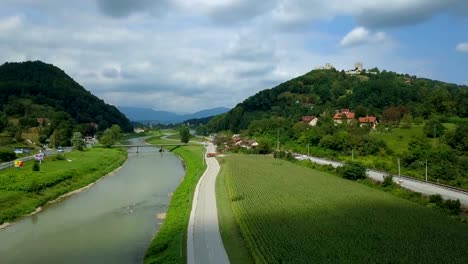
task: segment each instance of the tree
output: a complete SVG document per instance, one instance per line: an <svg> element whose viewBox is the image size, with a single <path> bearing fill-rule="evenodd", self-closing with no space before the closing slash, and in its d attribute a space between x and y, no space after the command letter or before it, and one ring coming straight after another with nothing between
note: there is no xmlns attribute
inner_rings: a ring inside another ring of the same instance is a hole
<svg viewBox="0 0 468 264"><path fill-rule="evenodd" d="M180 141L185 144L189 142L191 135L188 126L184 125L182 126L181 126L179 130L180 136Z"/></svg>
<svg viewBox="0 0 468 264"><path fill-rule="evenodd" d="M121 131L119 126L117 125L112 125L112 127L105 130L101 136L99 140L102 145L106 147L109 147L121 138Z"/></svg>
<svg viewBox="0 0 468 264"><path fill-rule="evenodd" d="M82 134L79 132L74 132L71 140L72 146L76 149L80 151L82 151L84 148L86 146L84 140L83 142Z"/></svg>
<svg viewBox="0 0 468 264"><path fill-rule="evenodd" d="M355 108L354 113L355 111L355 117L357 117L355 118L364 117L368 115L368 109L365 107L361 105L359 105Z"/></svg>
<svg viewBox="0 0 468 264"><path fill-rule="evenodd" d="M405 114L402 119L402 124L403 122L402 128L408 129L411 128L413 122L413 118L411 114Z"/></svg>
<svg viewBox="0 0 468 264"><path fill-rule="evenodd" d="M10 149L0 149L0 161L7 162L14 160L16 157L16 155L14 151Z"/></svg>
<svg viewBox="0 0 468 264"><path fill-rule="evenodd" d="M439 137L444 134L445 130L445 128L439 118L431 118L431 119L427 121L423 128L424 134L428 137L435 138Z"/></svg>
<svg viewBox="0 0 468 264"><path fill-rule="evenodd" d="M338 169L338 172L344 177L342 178L353 180L363 179L367 177L366 168L362 165L358 163L354 162L351 162L344 165Z"/></svg>

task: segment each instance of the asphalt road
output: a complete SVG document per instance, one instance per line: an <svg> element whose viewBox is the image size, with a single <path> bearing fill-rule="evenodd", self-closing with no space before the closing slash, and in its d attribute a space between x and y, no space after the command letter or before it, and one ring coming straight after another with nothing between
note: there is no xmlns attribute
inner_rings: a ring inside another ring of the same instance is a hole
<svg viewBox="0 0 468 264"><path fill-rule="evenodd" d="M13 168L14 168L14 161L10 161L12 162L8 162L0 163L0 170L6 169L10 167ZM21 160L25 161L34 160L34 155L30 155L32 156L28 156L16 159L14 160ZM51 155L58 153L57 150L46 150L42 152L46 155L46 156ZM69 148L63 148L64 150L64 152L69 152L73 149Z"/></svg>
<svg viewBox="0 0 468 264"><path fill-rule="evenodd" d="M187 260L188 264L220 264L229 263L228 257L224 248L219 229L218 223L215 190L215 181L220 168L216 158L205 158L207 165L207 169L199 181L196 188L193 201L188 230L187 247ZM209 143L207 148L207 152L215 152L215 148L213 144Z"/></svg>
<svg viewBox="0 0 468 264"><path fill-rule="evenodd" d="M393 179L396 183L405 188L428 195L439 194L445 199L450 199L454 200L459 199L462 205L468 206L468 191L461 191L455 190L438 185L428 182L419 181L404 177L399 177L394 175ZM332 161L315 157L308 157L305 155L303 155L298 158L301 159L309 159L314 162L318 164L325 165L329 164L336 168L343 165L343 163L335 161ZM383 177L388 173L374 170L367 169L368 177L378 181L383 181Z"/></svg>

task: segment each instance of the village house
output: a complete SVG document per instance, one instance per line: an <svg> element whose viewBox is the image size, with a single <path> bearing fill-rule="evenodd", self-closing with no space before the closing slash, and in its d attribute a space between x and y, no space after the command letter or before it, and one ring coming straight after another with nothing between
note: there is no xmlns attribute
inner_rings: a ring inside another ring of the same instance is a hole
<svg viewBox="0 0 468 264"><path fill-rule="evenodd" d="M140 134L138 133L143 133L146 131L142 128L134 128L134 133Z"/></svg>
<svg viewBox="0 0 468 264"><path fill-rule="evenodd" d="M342 124L343 122L343 121L349 124L349 123L353 121L355 117L355 113L350 111L349 109L341 109L341 110L336 112L333 118L335 124Z"/></svg>
<svg viewBox="0 0 468 264"><path fill-rule="evenodd" d="M306 123L311 126L316 126L317 122L318 122L318 118L314 116L303 116L302 119L302 121Z"/></svg>
<svg viewBox="0 0 468 264"><path fill-rule="evenodd" d="M359 118L359 122L361 127L368 126L374 129L376 128L377 122L376 117L372 116L367 116L365 117L361 117Z"/></svg>
<svg viewBox="0 0 468 264"><path fill-rule="evenodd" d="M260 144L254 140L241 140L237 142L236 141L235 145L240 147L249 149L257 147Z"/></svg>
<svg viewBox="0 0 468 264"><path fill-rule="evenodd" d="M235 144L240 141L241 141L241 139L240 134L234 134L232 137L232 142Z"/></svg>

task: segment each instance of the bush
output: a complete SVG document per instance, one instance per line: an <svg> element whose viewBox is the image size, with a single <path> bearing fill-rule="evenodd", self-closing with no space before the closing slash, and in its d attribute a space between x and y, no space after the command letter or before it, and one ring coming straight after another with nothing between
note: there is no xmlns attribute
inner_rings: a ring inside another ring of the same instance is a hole
<svg viewBox="0 0 468 264"><path fill-rule="evenodd" d="M351 162L344 165L337 170L342 177L346 179L352 180L365 179L367 176L366 169L367 168L362 165L358 163L354 162Z"/></svg>
<svg viewBox="0 0 468 264"><path fill-rule="evenodd" d="M453 200L447 199L449 200L446 200L442 207L451 213L455 215L456 215L460 214L461 210L461 204L459 200Z"/></svg>
<svg viewBox="0 0 468 264"><path fill-rule="evenodd" d="M4 162L8 162L14 160L16 157L16 155L14 151L9 149L0 149L0 161Z"/></svg>
<svg viewBox="0 0 468 264"><path fill-rule="evenodd" d="M383 177L383 179L382 186L385 187L392 186L394 182L393 181L393 175L389 174L387 174L387 175Z"/></svg>
<svg viewBox="0 0 468 264"><path fill-rule="evenodd" d="M40 171L40 169L39 162L37 161L35 161L32 168L32 171Z"/></svg>
<svg viewBox="0 0 468 264"><path fill-rule="evenodd" d="M436 194L434 195L430 195L429 198L429 202L432 203L433 203L440 206L443 202L443 199L441 195L440 194Z"/></svg>

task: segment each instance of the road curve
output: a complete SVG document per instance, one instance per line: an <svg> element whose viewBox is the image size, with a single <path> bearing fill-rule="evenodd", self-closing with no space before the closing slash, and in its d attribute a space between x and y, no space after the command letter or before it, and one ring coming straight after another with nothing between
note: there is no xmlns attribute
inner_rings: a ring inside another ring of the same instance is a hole
<svg viewBox="0 0 468 264"><path fill-rule="evenodd" d="M431 183L405 177L399 177L394 175L393 179L396 183L405 188L428 195L439 194L445 199L451 199L455 200L458 199L463 206L468 206L468 191L463 191L452 189L446 187ZM308 159L318 164L325 165L331 165L336 168L343 165L343 163L304 155L299 159ZM379 181L383 181L383 177L388 173L375 170L368 169L367 172L369 177L375 180Z"/></svg>
<svg viewBox="0 0 468 264"><path fill-rule="evenodd" d="M195 190L191 213L188 227L187 246L187 264L220 264L229 263L228 257L224 248L219 230L217 212L215 189L216 178L220 168L219 164L215 158L209 158L205 157L207 164L207 169L200 179ZM207 152L215 152L215 148L213 144L209 143L207 148Z"/></svg>

